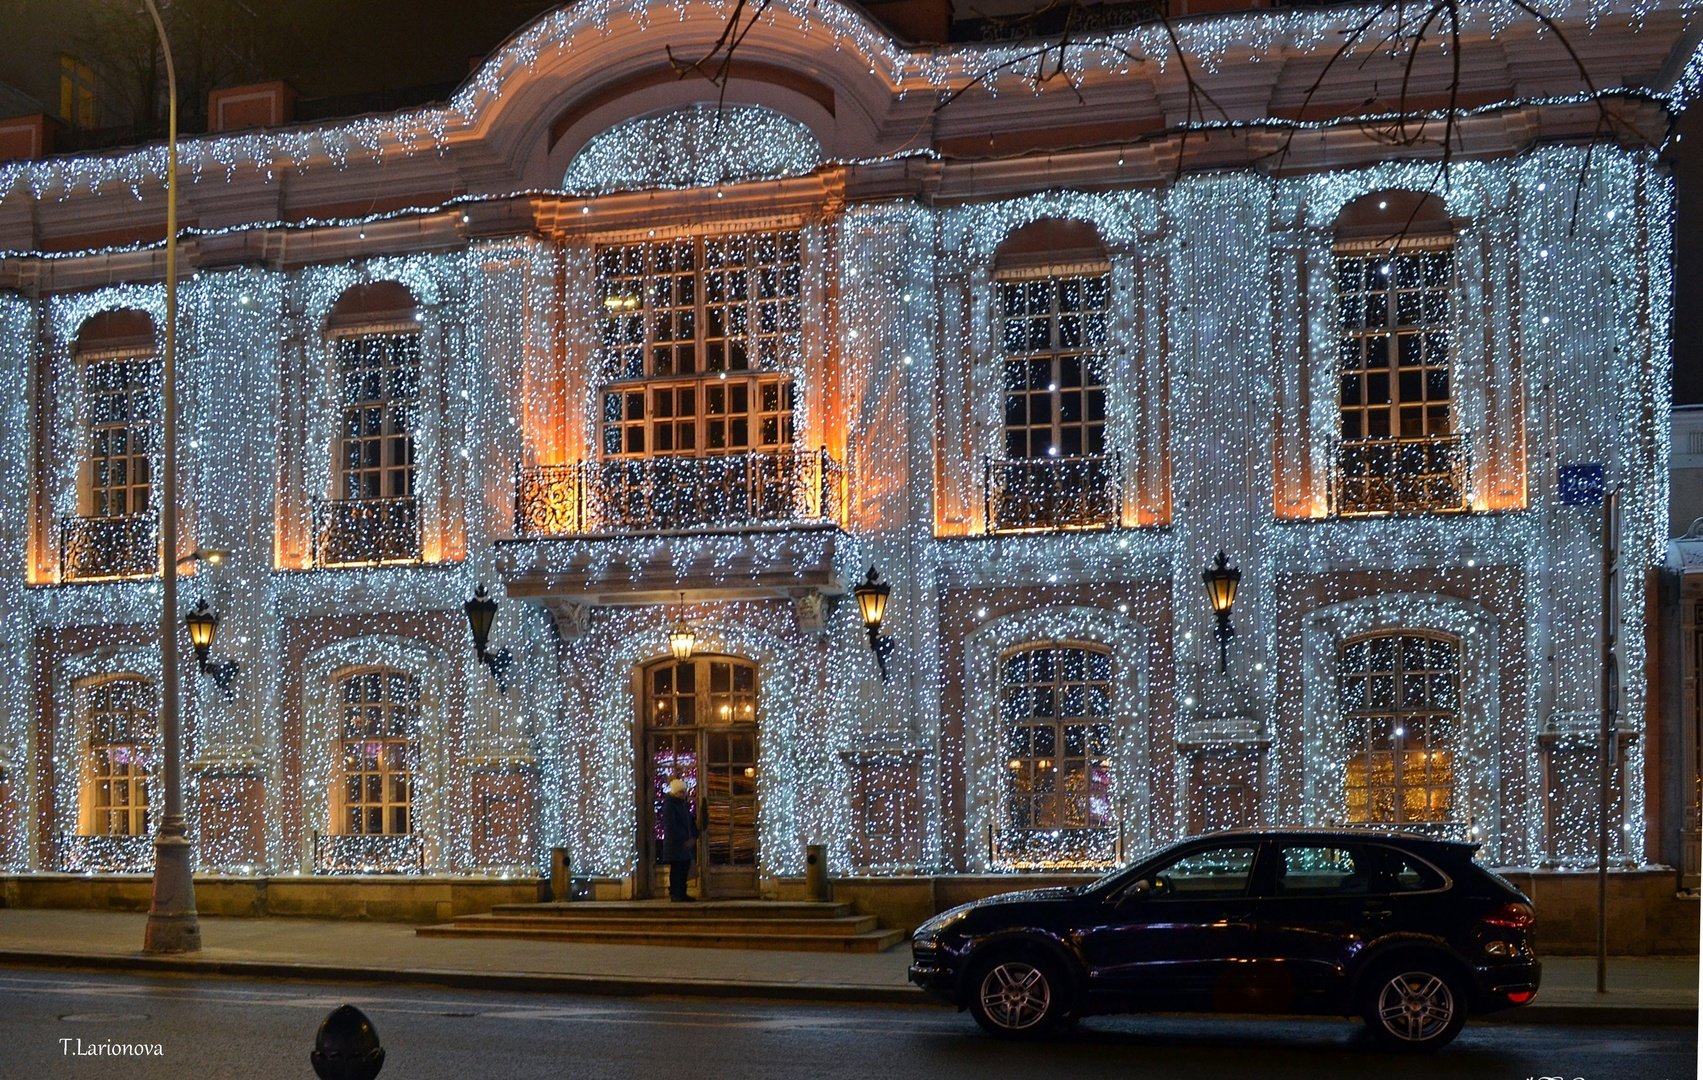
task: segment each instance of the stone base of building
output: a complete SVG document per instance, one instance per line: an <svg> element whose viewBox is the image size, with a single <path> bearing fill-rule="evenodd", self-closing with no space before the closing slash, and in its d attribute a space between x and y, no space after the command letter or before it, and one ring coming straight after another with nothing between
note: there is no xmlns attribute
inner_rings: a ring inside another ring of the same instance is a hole
<svg viewBox="0 0 1703 1080"><path fill-rule="evenodd" d="M319 876L247 877L206 875L195 878L199 913L210 916L278 916L428 923L489 911L497 904L537 902L551 898L547 879L431 876ZM911 929L939 911L979 898L1016 890L1081 885L1092 875L1060 874L953 875L832 878L831 897L877 917L885 927ZM1698 955L1700 898L1677 892L1673 870L1611 871L1608 880L1608 944L1610 955ZM1596 951L1596 874L1588 870L1502 870L1501 874L1532 898L1538 910L1536 942L1540 955L1584 955ZM147 911L151 883L146 875L21 874L0 876L0 907ZM573 879L573 895L580 900L633 899L633 881L621 878ZM807 899L805 878L762 878L762 898L785 901Z"/></svg>
<svg viewBox="0 0 1703 1080"><path fill-rule="evenodd" d="M285 876L281 877L196 875L195 886L197 908L201 915L249 917L276 916L429 923L491 910L496 904L537 902L545 897L544 883L538 878L493 878L430 876ZM42 873L0 876L0 907L74 909L144 912L149 908L152 882L148 875L95 875Z"/></svg>

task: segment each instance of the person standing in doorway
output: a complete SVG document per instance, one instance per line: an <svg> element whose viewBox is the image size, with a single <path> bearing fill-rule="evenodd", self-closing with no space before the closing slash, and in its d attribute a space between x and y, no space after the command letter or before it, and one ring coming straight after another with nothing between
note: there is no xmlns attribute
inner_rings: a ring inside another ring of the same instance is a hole
<svg viewBox="0 0 1703 1080"><path fill-rule="evenodd" d="M687 885L699 830L686 796L687 788L683 778L674 778L669 782L663 809L663 855L670 868L669 892L671 902L688 902Z"/></svg>

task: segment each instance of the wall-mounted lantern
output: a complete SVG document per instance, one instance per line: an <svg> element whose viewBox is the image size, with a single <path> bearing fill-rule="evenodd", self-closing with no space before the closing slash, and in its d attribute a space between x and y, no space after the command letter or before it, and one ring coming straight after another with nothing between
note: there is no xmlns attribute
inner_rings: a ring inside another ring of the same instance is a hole
<svg viewBox="0 0 1703 1080"><path fill-rule="evenodd" d="M676 623L668 632L667 637L670 653L676 661L686 661L693 655L696 639L695 631L685 621L683 592L680 596L680 606Z"/></svg>
<svg viewBox="0 0 1703 1080"><path fill-rule="evenodd" d="M881 626L891 590L890 584L881 581L877 570L871 566L864 581L855 587L853 591L868 636L871 649L875 653L883 683L888 680L887 659L893 648L893 639L881 635Z"/></svg>
<svg viewBox="0 0 1703 1080"><path fill-rule="evenodd" d="M1214 565L1203 570L1203 578L1212 607L1217 619L1215 636L1220 648L1220 673L1227 672L1227 645L1235 633L1231 623L1231 615L1241 575L1239 568L1229 566L1226 553L1221 550L1218 554Z"/></svg>
<svg viewBox="0 0 1703 1080"><path fill-rule="evenodd" d="M185 622L200 670L203 674L211 677L227 699L234 697L234 678L238 669L238 662L231 660L212 660L210 651L216 636L220 618L218 613L210 609L206 599L202 597L194 609L185 616Z"/></svg>
<svg viewBox="0 0 1703 1080"><path fill-rule="evenodd" d="M507 693L506 672L513 658L506 647L492 652L489 647L489 637L497 609L497 602L489 596L483 584L478 584L474 597L464 603L463 609L468 620L478 660L486 666L501 692Z"/></svg>

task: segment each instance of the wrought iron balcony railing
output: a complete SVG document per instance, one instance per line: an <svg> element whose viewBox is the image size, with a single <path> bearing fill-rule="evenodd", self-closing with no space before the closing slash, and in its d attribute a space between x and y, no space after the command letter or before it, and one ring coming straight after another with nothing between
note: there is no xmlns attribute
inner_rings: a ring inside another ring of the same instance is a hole
<svg viewBox="0 0 1703 1080"><path fill-rule="evenodd" d="M844 500L844 468L824 450L787 450L696 457L666 456L619 458L562 465L525 467L517 469L515 519L517 536L540 537L610 532L658 532L692 529L748 527L839 520Z"/></svg>
<svg viewBox="0 0 1703 1080"><path fill-rule="evenodd" d="M60 871L72 873L152 873L155 859L155 838L151 835L105 835L55 834L53 848L53 863Z"/></svg>
<svg viewBox="0 0 1703 1080"><path fill-rule="evenodd" d="M1020 459L987 459L984 463L984 511L989 533L1107 528L1119 523L1122 503L1122 470L1119 455L1088 457Z"/></svg>
<svg viewBox="0 0 1703 1080"><path fill-rule="evenodd" d="M68 517L60 520L59 530L61 581L93 581L158 576L160 559L157 515L141 514L124 517Z"/></svg>
<svg viewBox="0 0 1703 1080"><path fill-rule="evenodd" d="M391 835L369 834L325 834L315 833L313 837L313 865L315 873L339 875L354 874L419 874L424 872L425 850L422 838L416 834Z"/></svg>
<svg viewBox="0 0 1703 1080"><path fill-rule="evenodd" d="M390 563L413 563L421 560L422 547L418 499L412 495L392 498L329 500L316 503L314 510L314 564L320 567L358 566Z"/></svg>
<svg viewBox="0 0 1703 1080"><path fill-rule="evenodd" d="M1467 509L1467 446L1460 435L1428 437L1378 438L1342 442L1338 450L1334 497L1335 513L1342 516L1459 512Z"/></svg>

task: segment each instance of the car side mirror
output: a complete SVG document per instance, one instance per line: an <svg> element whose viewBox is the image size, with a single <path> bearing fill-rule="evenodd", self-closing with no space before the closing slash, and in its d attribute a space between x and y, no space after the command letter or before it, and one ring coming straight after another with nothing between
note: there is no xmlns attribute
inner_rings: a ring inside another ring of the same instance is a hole
<svg viewBox="0 0 1703 1080"><path fill-rule="evenodd" d="M1121 909L1136 905L1154 896L1156 892L1154 883L1147 879L1140 879L1120 894L1116 906Z"/></svg>

